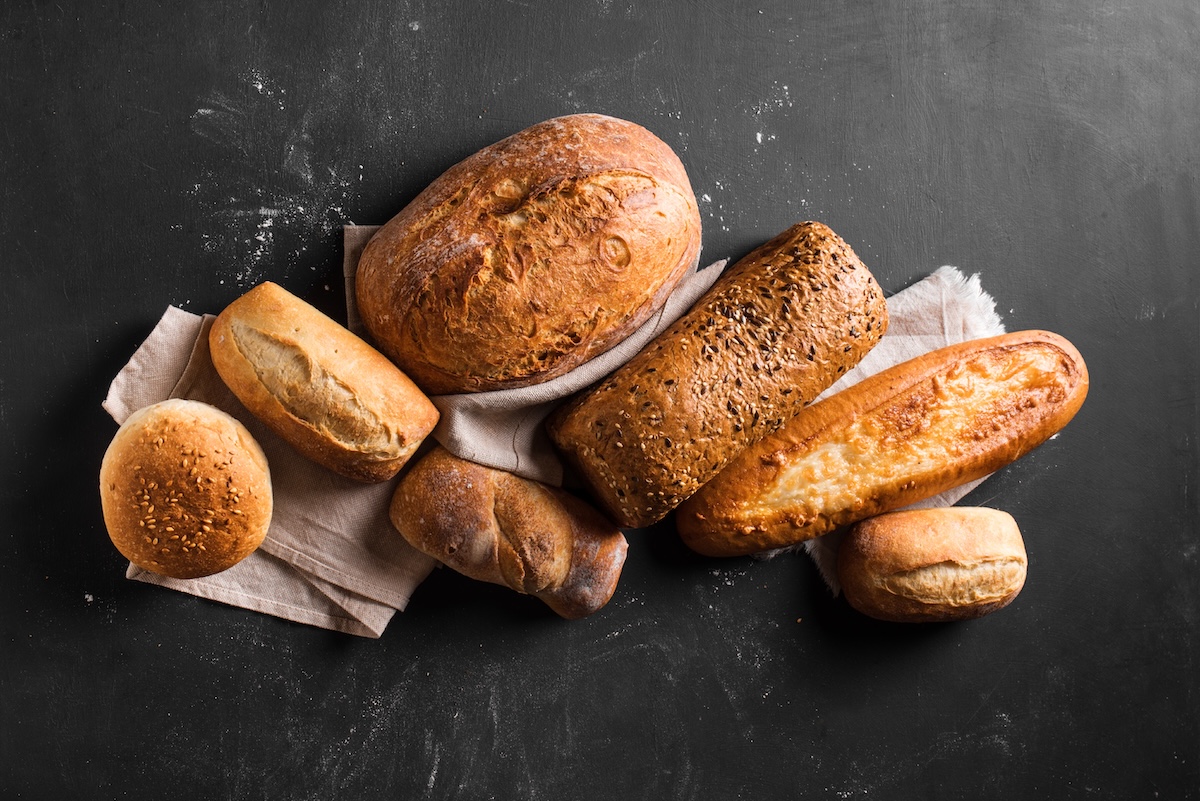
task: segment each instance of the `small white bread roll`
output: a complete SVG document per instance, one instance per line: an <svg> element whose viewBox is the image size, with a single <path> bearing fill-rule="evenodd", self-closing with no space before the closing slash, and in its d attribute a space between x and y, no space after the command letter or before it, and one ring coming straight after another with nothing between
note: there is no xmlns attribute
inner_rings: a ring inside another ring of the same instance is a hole
<svg viewBox="0 0 1200 801"><path fill-rule="evenodd" d="M100 473L100 491L104 518L110 538L121 554L140 568L174 578L198 578L228 569L258 548L266 535L272 514L273 496L267 460L260 446L240 421L212 406L193 400L171 399L144 408L131 415L117 431L103 458Z"/></svg>
<svg viewBox="0 0 1200 801"><path fill-rule="evenodd" d="M852 607L871 617L894 622L936 622L977 618L1010 604L1023 587L1027 573L1027 554L1016 522L1007 512L981 507L952 507L891 512L861 521L848 532L839 548L837 572L844 596Z"/></svg>

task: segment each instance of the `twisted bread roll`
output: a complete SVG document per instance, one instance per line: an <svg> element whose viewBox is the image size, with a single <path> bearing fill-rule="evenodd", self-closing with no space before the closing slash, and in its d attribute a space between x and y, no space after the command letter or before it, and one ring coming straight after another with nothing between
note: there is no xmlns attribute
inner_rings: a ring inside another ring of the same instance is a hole
<svg viewBox="0 0 1200 801"><path fill-rule="evenodd" d="M391 521L411 545L465 575L538 597L564 618L573 619L589 615L604 606L615 591L628 546L622 532L590 506L566 492L458 458L439 446L418 461L399 483L390 508Z"/></svg>

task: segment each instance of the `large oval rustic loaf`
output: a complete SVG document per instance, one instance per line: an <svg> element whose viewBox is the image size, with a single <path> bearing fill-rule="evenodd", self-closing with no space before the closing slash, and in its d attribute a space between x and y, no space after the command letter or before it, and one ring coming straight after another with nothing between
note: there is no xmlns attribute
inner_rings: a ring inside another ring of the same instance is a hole
<svg viewBox="0 0 1200 801"><path fill-rule="evenodd" d="M215 319L208 335L212 361L222 379L248 410L306 457L342 475L365 482L381 482L394 476L435 426L440 414L426 396L386 357L341 325L273 282L263 282L233 302Z"/></svg>
<svg viewBox="0 0 1200 801"><path fill-rule="evenodd" d="M1024 331L952 345L895 366L807 408L782 429L748 449L677 511L677 527L684 541L697 552L718 557L749 554L792 545L877 514L899 508L985 476L1032 450L1067 424L1081 406L1088 390L1088 373L1081 355L1066 339L1045 331Z"/></svg>
<svg viewBox="0 0 1200 801"><path fill-rule="evenodd" d="M1028 560L1023 540L1015 520L1007 512L983 507L949 507L891 512L864 520L852 526L838 548L837 569L842 592L851 606L869 617L895 622L941 622L977 618L1009 605L1025 584Z"/></svg>
<svg viewBox="0 0 1200 801"><path fill-rule="evenodd" d="M609 349L648 319L699 256L701 219L683 164L669 147L642 126L602 115L580 114L542 122L479 151L443 174L375 234L363 251L356 277L356 297L363 321L377 345L428 393L441 394L519 387L548 380Z"/></svg>
<svg viewBox="0 0 1200 801"><path fill-rule="evenodd" d="M585 478L600 501L622 526L646 526L661 519L711 478L742 449L780 427L857 362L880 340L887 325L886 303L876 280L844 241L822 223L808 222L793 226L740 260L683 316L616 373L562 409L550 420L548 429L553 441Z"/></svg>

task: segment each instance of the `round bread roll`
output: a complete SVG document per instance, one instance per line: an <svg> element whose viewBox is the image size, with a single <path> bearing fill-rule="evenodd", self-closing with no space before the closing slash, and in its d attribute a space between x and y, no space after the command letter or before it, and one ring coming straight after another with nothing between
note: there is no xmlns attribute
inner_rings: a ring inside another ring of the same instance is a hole
<svg viewBox="0 0 1200 801"><path fill-rule="evenodd" d="M194 400L170 399L144 408L131 415L117 431L103 458L100 473L100 491L104 518L111 540L124 557L139 567L169 577L184 579L206 576L228 569L258 548L266 535L272 514L272 490L267 460L261 448L241 422L215 407Z"/></svg>
<svg viewBox="0 0 1200 801"><path fill-rule="evenodd" d="M861 521L849 530L838 550L837 571L843 593L851 607L871 617L893 622L939 622L976 618L1008 606L1022 589L1027 575L1027 555L1019 528L1010 514L990 508L952 507L891 512Z"/></svg>
<svg viewBox="0 0 1200 801"><path fill-rule="evenodd" d="M363 251L356 274L356 299L361 316L376 345L428 394L460 393L526 386L554 378L614 346L650 318L697 259L700 247L700 216L683 164L666 144L640 125L602 115L580 114L552 119L525 129L474 154L444 173L376 233Z"/></svg>

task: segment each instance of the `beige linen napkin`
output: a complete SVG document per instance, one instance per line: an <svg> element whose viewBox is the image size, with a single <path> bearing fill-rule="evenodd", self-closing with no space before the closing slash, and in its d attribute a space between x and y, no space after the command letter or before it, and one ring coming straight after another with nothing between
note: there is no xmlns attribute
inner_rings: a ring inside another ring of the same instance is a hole
<svg viewBox="0 0 1200 801"><path fill-rule="evenodd" d="M341 477L305 459L253 417L228 390L211 363L206 336L213 318L169 307L148 338L114 379L103 406L119 424L137 409L172 396L208 402L234 415L248 427L268 455L275 503L272 522L262 547L233 568L210 577L188 580L170 579L129 565L126 577L303 623L367 637L380 637L395 611L404 609L412 592L434 567L435 561L412 548L393 528L387 515L396 480L369 486ZM539 425L558 400L602 378L625 361L690 306L713 283L725 262L697 272L695 264L659 313L613 349L556 380L528 389L435 399L445 419L433 436L460 456L551 483L561 483L562 467ZM346 233L347 297L349 327L362 333L353 299L353 271L362 249L376 227L349 226Z"/></svg>
<svg viewBox="0 0 1200 801"><path fill-rule="evenodd" d="M275 508L267 537L260 549L227 571L205 578L185 580L167 578L130 565L126 577L315 626L368 637L379 637L396 610L403 610L413 590L428 574L436 562L413 548L393 530L386 514L394 483L366 485L343 478L305 459L253 417L235 398L217 374L209 356L207 331L213 320L170 306L152 332L112 383L103 406L119 424L138 409L171 396L205 401L234 415L246 425L266 452L271 472Z"/></svg>
<svg viewBox="0 0 1200 801"><path fill-rule="evenodd" d="M978 274L968 278L953 266L943 266L927 277L888 299L889 327L884 337L861 362L818 398L823 399L891 366L954 343L1001 334L1006 331L991 296L982 289ZM824 580L835 595L841 590L836 575L836 553L842 534L835 532L804 543L804 548L814 560ZM908 507L923 508L953 505L985 479L980 479Z"/></svg>

